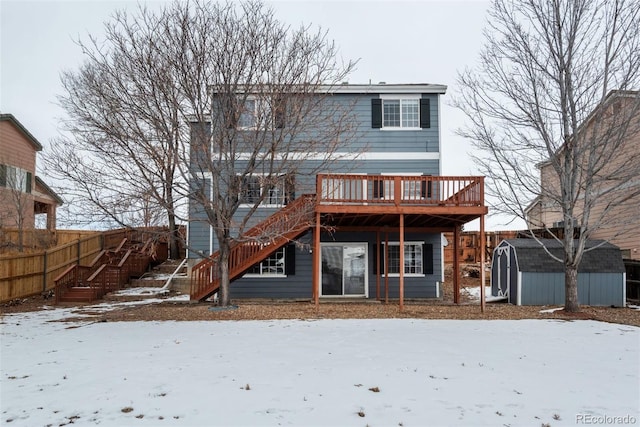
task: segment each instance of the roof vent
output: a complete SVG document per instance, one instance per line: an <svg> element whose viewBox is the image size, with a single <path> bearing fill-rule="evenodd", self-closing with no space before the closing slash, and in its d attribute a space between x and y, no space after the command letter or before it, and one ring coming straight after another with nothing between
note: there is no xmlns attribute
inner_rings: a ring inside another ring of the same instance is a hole
<svg viewBox="0 0 640 427"><path fill-rule="evenodd" d="M380 81L379 83L380 85L384 85L387 83L384 81Z"/></svg>
<svg viewBox="0 0 640 427"><path fill-rule="evenodd" d="M347 85L350 83L348 81L344 81L343 80L342 85Z"/></svg>

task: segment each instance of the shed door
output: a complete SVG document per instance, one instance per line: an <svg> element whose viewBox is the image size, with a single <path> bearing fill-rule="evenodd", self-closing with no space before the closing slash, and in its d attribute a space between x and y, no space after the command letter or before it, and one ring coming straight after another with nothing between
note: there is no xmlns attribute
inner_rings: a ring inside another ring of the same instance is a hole
<svg viewBox="0 0 640 427"><path fill-rule="evenodd" d="M510 246L505 246L496 248L497 264L497 275L498 273L497 285L498 289L497 290L498 294L495 296L504 297L509 297L510 271L509 267L510 261L510 255L509 257L510 250Z"/></svg>

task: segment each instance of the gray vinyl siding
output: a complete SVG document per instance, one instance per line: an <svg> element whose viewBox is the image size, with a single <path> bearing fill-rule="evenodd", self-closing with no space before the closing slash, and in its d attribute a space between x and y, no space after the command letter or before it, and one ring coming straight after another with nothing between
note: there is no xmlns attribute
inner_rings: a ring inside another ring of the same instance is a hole
<svg viewBox="0 0 640 427"><path fill-rule="evenodd" d="M297 248L295 259L295 274L284 277L243 277L233 282L230 287L231 298L238 298L310 299L312 295L312 255L308 249ZM433 274L428 274L423 277L405 277L404 294L405 298L436 298L436 282L440 281L441 275L441 266L440 233L406 233L405 241L423 241L427 244L433 244ZM346 243L359 242L367 242L368 267L368 296L371 300L376 298L375 249L376 237L375 233L366 233L344 232L331 235L323 233L320 240L324 243L333 242L342 242ZM394 299L399 297L399 277L389 277L389 297ZM299 240L308 244L312 244L312 233L308 233ZM390 242L398 241L398 234L390 233L389 238ZM381 277L381 297L384 298L384 277Z"/></svg>
<svg viewBox="0 0 640 427"><path fill-rule="evenodd" d="M417 130L390 130L371 128L371 99L379 98L379 94L373 93L371 94L345 94L335 95L337 101L341 101L346 105L353 105L354 118L358 123L358 137L339 151L352 152L360 152L364 151L375 152L440 152L439 137L439 127L438 94L423 94L422 98L430 98L430 107L431 127Z"/></svg>
<svg viewBox="0 0 640 427"><path fill-rule="evenodd" d="M565 295L564 286L564 275L559 273L523 272L521 275L522 279L521 296L521 305L560 305L564 304ZM517 290L516 293L510 293L510 303L517 304Z"/></svg>
<svg viewBox="0 0 640 427"><path fill-rule="evenodd" d="M579 304L595 306L624 306L623 290L624 283L622 273L579 273L578 278L578 296ZM565 301L565 286L564 273L535 273L522 273L521 301L522 305L563 305ZM516 304L515 300L509 301Z"/></svg>

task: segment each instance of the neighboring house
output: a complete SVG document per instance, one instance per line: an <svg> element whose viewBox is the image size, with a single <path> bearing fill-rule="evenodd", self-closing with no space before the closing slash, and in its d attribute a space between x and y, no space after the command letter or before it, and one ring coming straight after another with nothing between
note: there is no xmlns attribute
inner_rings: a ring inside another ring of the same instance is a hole
<svg viewBox="0 0 640 427"><path fill-rule="evenodd" d="M622 250L624 259L640 259L640 216L638 212L640 208L640 176L626 182L626 188L619 190L634 196L624 204L616 204L608 215L610 224L593 231L589 237L611 242ZM635 91L613 91L593 113L587 121L584 130L590 132L594 116L598 114L616 115L621 114L631 114L635 115L628 132L628 137L617 150L615 159L607 165L608 169L619 167L620 163L638 156L638 150L640 146L640 112L638 108L638 99L639 93ZM535 198L528 206L525 211L529 228L534 230L548 228L555 229L564 227L562 214L558 206L548 197L542 195ZM541 188L558 188L558 178L550 162L544 162L539 165ZM619 199L619 193L607 191L602 189L592 210L593 213L598 214L615 199ZM579 226L581 218L577 217Z"/></svg>
<svg viewBox="0 0 640 427"><path fill-rule="evenodd" d="M340 150L345 156L313 179L312 194L303 195L303 179L283 179L281 185L271 185L264 209L275 213L269 225L303 211L310 213L307 227L278 231L283 237L272 242L257 255L245 255L230 267L232 298L281 298L298 299L342 297L381 299L412 298L437 298L441 296L441 284L444 279L443 232L454 232L457 237L463 224L480 217L483 228L487 208L484 204L484 177L441 177L441 132L440 97L446 92L446 86L433 84L380 84L369 85L345 84L331 90L332 101L352 105L358 125L357 140ZM216 292L219 284L215 274L216 244L215 235L192 200L188 237L192 269L192 299L205 299ZM267 190L261 183L261 176L243 181L243 196L247 197ZM196 252L214 255L197 264ZM457 288L459 274L454 274L454 284ZM293 244L293 240L305 243L303 247ZM248 254L255 244L244 247ZM281 211L272 208L278 205L284 206Z"/></svg>
<svg viewBox="0 0 640 427"><path fill-rule="evenodd" d="M46 228L53 231L56 227L56 207L62 204L62 199L36 175L36 158L37 152L42 150L42 146L34 136L11 114L0 114L0 228L10 228L33 229L35 225L35 214L46 214Z"/></svg>

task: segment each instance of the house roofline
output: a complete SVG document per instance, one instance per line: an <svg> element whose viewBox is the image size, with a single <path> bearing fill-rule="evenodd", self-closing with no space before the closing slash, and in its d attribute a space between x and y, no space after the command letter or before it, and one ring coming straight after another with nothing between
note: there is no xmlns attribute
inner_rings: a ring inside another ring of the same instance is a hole
<svg viewBox="0 0 640 427"><path fill-rule="evenodd" d="M427 93L442 94L446 93L447 87L446 85L438 84L420 83L402 84L389 84L381 82L377 84L352 84L346 83L334 85L329 85L321 86L322 89L332 93L387 93L391 94L404 93Z"/></svg>
<svg viewBox="0 0 640 427"><path fill-rule="evenodd" d="M12 114L0 114L0 121L8 121L12 123L27 139L34 147L38 151L42 151L43 147L39 142Z"/></svg>
<svg viewBox="0 0 640 427"><path fill-rule="evenodd" d="M422 83L396 84L388 84L383 82L376 84L371 83L365 84L351 84L346 82L329 85L319 85L315 86L317 93L338 94L348 93L359 94L445 94L447 89L447 85L437 84ZM296 87L300 87L301 92L306 92L312 87L305 87L305 85L286 85L288 91L295 92ZM243 85L237 85L238 93L242 90ZM209 87L216 93L216 87L213 85ZM249 89L248 93L253 92Z"/></svg>
<svg viewBox="0 0 640 427"><path fill-rule="evenodd" d="M37 176L35 177L36 183L36 185L39 185L57 202L59 206L63 205L64 203L63 199L52 189L40 178Z"/></svg>

